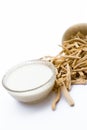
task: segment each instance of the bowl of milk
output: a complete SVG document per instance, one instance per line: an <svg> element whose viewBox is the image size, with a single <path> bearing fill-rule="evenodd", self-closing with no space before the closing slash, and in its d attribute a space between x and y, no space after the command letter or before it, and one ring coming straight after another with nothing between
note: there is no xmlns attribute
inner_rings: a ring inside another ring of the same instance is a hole
<svg viewBox="0 0 87 130"><path fill-rule="evenodd" d="M2 80L2 83L4 87L8 92L11 95L16 99L19 101L24 102L28 102L33 103L31 102L36 102L46 97L51 91L55 83L56 75L56 70L53 64L47 61L41 60L31 60L33 61L28 61L15 66L8 71L4 76Z"/></svg>

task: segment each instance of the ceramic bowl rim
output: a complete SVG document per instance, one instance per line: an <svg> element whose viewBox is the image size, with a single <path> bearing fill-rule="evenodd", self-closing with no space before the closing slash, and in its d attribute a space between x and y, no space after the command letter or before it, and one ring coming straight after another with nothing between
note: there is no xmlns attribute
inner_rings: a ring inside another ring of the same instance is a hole
<svg viewBox="0 0 87 130"><path fill-rule="evenodd" d="M18 93L23 93L33 91L43 87L51 81L53 80L51 79L55 79L56 75L56 69L52 63L48 61L42 60L32 60L23 62L22 63L15 66L8 70L4 76L3 76L2 80L2 84L5 89L11 92ZM35 88L26 90L21 90L21 91L10 89L5 83L6 77L8 77L10 73L14 72L15 70L19 68L25 66L23 65L33 64L37 64L35 63L44 64L49 67L52 71L53 74L52 75L49 80L44 83L41 85Z"/></svg>

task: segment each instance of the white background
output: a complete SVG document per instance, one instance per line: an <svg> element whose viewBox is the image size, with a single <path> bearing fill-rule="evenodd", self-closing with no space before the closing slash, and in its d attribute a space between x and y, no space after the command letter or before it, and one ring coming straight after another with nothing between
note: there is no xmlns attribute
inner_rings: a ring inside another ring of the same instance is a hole
<svg viewBox="0 0 87 130"><path fill-rule="evenodd" d="M76 129L83 130L81 129L87 130L87 86L73 86L72 90L70 93L73 98L75 102L75 107L69 107L63 96L59 103L55 112L51 111L51 105L53 97L52 95L49 95L47 99L46 99L40 103L32 105L26 105L18 102L10 96L7 92L2 86L1 81L3 76L8 69L13 66L21 62L28 60L35 59L41 57L45 55L56 55L59 51L58 44L61 44L62 35L66 29L70 26L74 24L83 22L87 22L87 5L86 0L71 0L73 1L67 0L30 0L0 0L0 130L36 130L34 129L41 130L71 130Z"/></svg>

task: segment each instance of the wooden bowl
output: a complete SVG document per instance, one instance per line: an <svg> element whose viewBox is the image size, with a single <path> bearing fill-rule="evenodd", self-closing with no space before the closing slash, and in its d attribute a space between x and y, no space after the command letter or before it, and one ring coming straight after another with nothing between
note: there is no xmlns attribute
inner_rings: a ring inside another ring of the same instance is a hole
<svg viewBox="0 0 87 130"><path fill-rule="evenodd" d="M62 42L70 39L71 37L71 35L75 35L77 32L81 32L82 34L87 35L87 23L79 23L81 24L76 24L68 28L63 35L62 40Z"/></svg>

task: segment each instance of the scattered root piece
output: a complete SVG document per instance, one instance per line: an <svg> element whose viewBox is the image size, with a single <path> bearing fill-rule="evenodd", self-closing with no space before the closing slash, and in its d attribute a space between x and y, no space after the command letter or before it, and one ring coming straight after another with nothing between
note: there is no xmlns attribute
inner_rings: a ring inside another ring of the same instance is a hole
<svg viewBox="0 0 87 130"><path fill-rule="evenodd" d="M66 73L67 77L67 83L66 81L67 89L70 90L71 88L71 73L69 64L67 62L67 75Z"/></svg>
<svg viewBox="0 0 87 130"><path fill-rule="evenodd" d="M61 57L67 58L78 59L80 59L80 57L76 56L70 56L72 55L67 56L69 55L65 55Z"/></svg>
<svg viewBox="0 0 87 130"><path fill-rule="evenodd" d="M78 38L73 38L75 39L71 39L67 41L64 41L64 43L68 43L79 42L83 44L87 44L87 42L82 39Z"/></svg>
<svg viewBox="0 0 87 130"><path fill-rule="evenodd" d="M59 86L57 95L52 104L52 110L55 110L56 108L56 104L59 102L61 94L61 90Z"/></svg>
<svg viewBox="0 0 87 130"><path fill-rule="evenodd" d="M61 90L64 95L64 96L66 99L70 106L74 106L74 102L66 88L64 82L61 83L64 85L61 86Z"/></svg>

